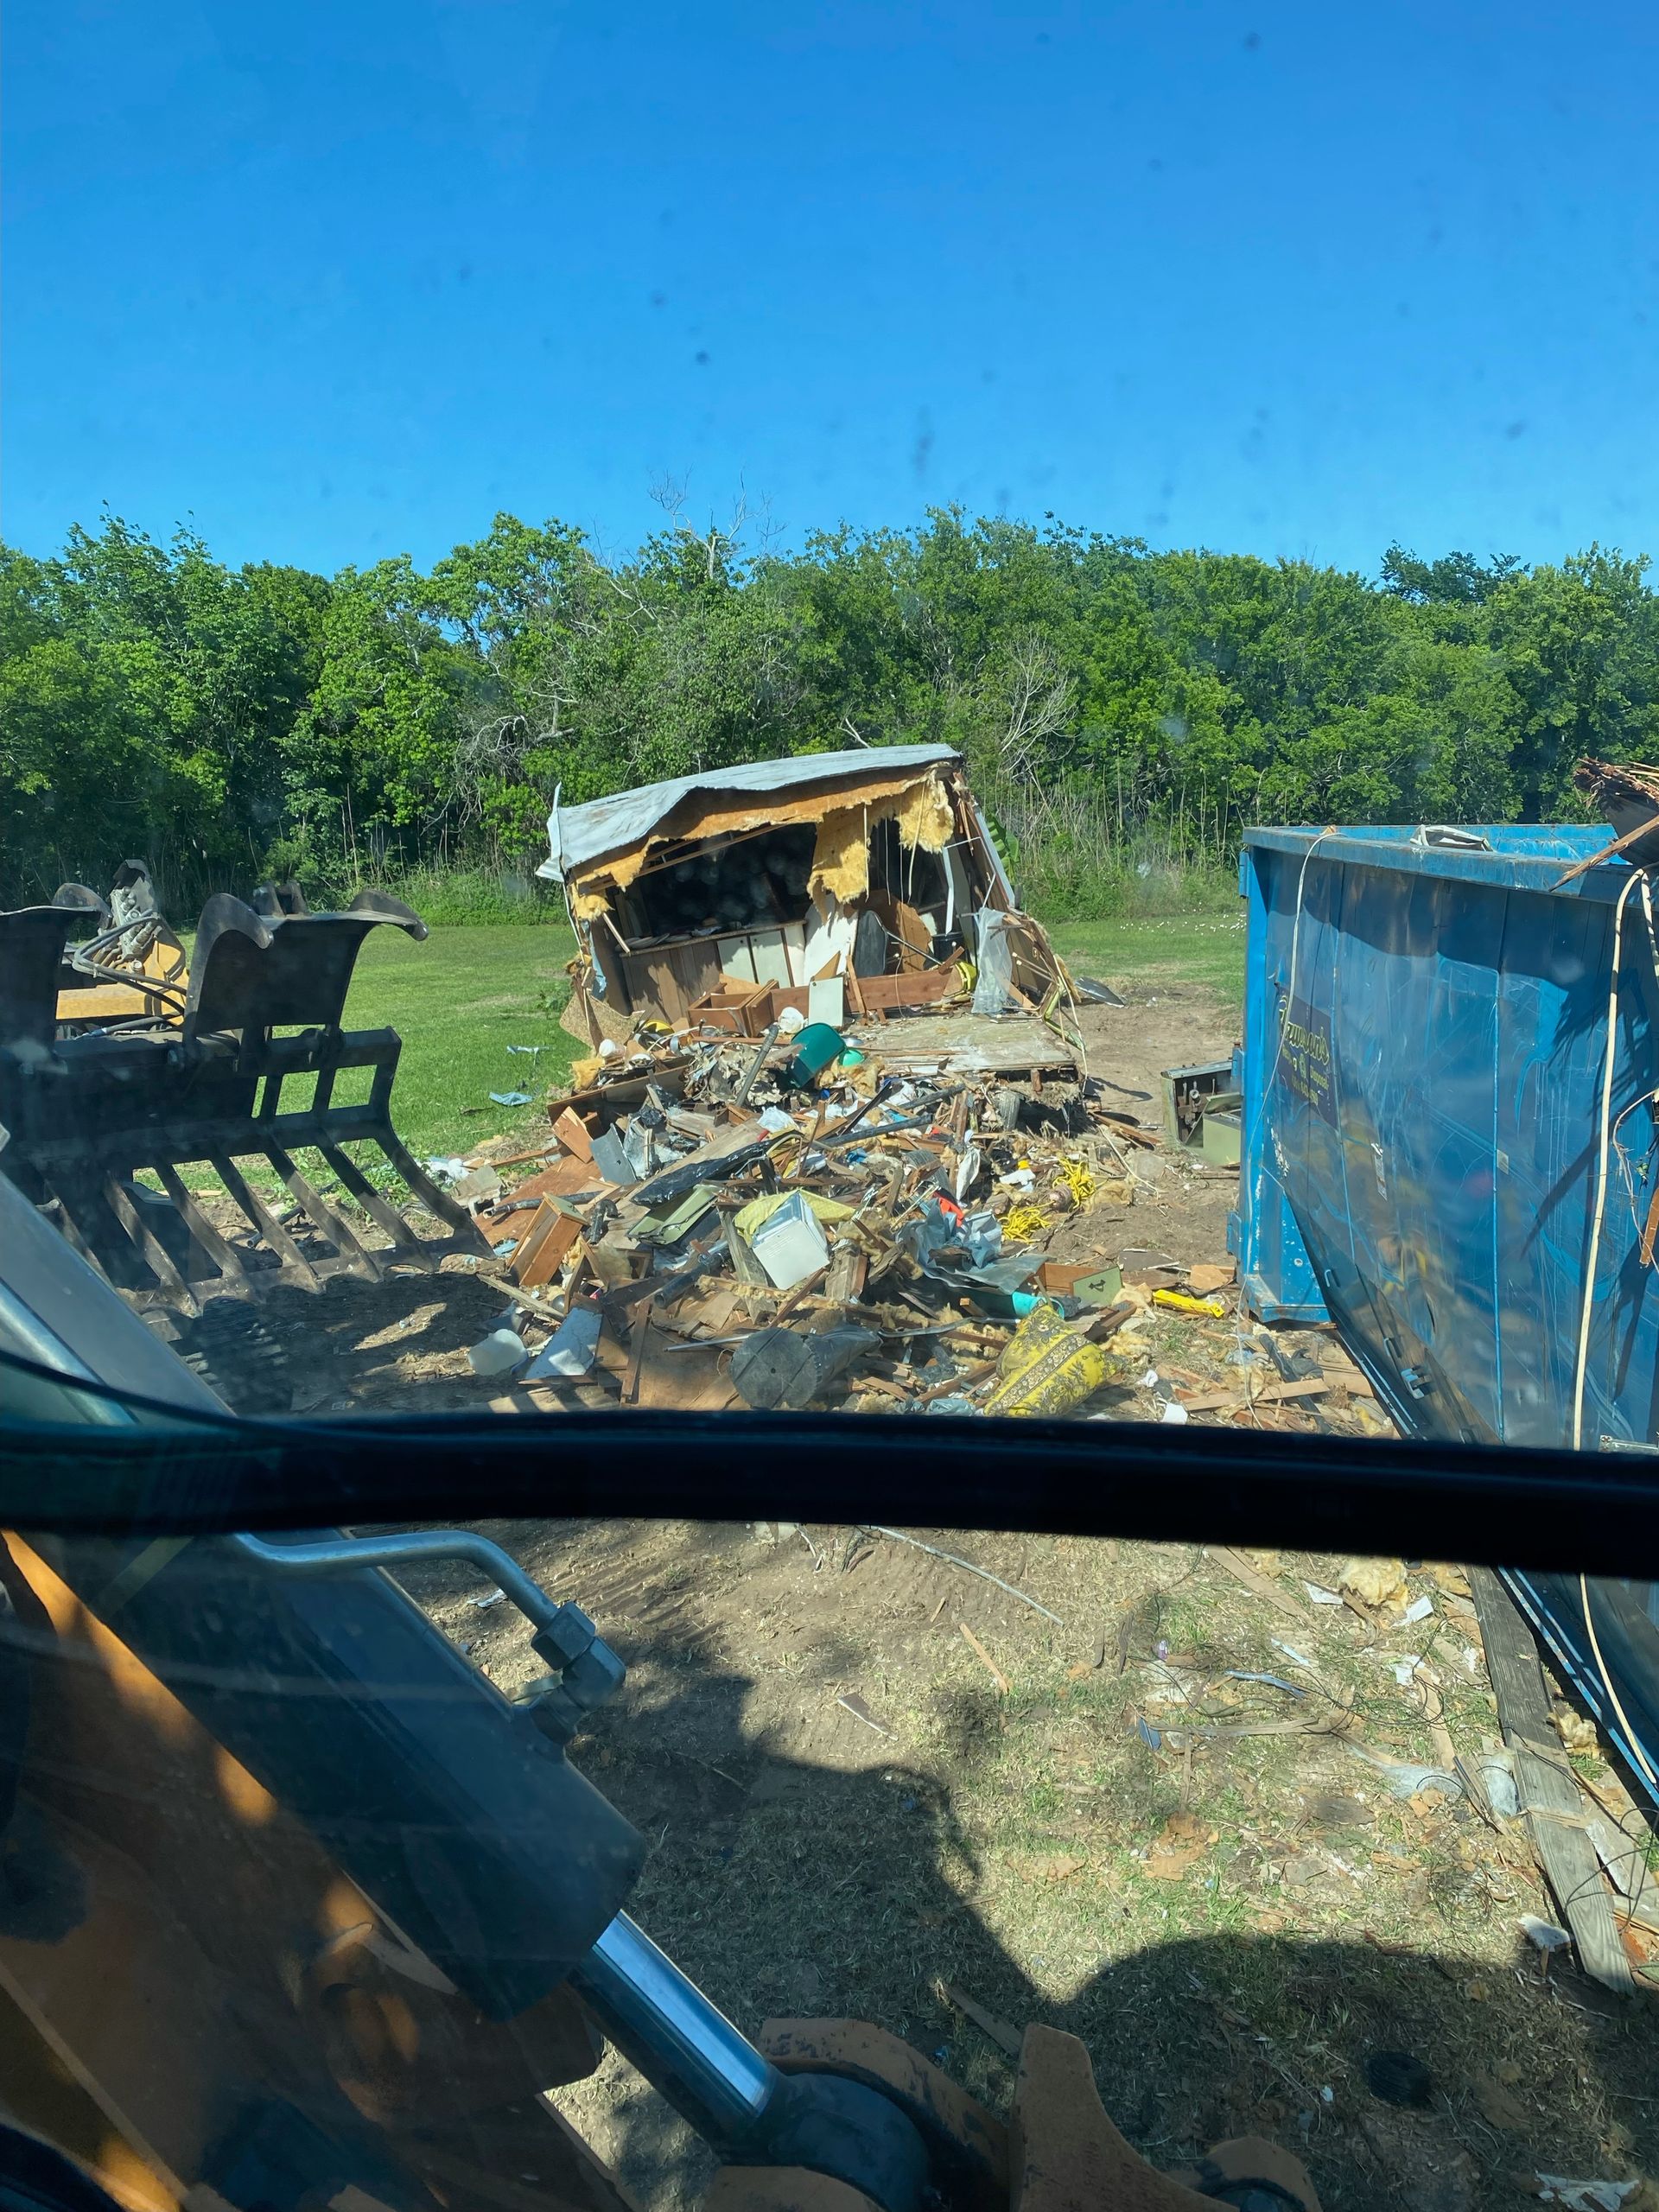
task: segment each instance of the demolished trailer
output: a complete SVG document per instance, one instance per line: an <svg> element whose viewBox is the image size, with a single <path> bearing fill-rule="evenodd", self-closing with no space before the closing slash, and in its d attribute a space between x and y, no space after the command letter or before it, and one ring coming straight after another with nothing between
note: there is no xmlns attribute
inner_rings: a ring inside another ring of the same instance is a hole
<svg viewBox="0 0 1659 2212"><path fill-rule="evenodd" d="M1404 1435L1498 1444L1653 1451L1659 1436L1659 966L1648 873L1607 856L1599 828L1252 830L1240 866L1248 923L1241 1189L1230 1233L1245 1300L1262 1319L1335 1325ZM1556 1576L1529 1568L1505 1580L1594 1713L1659 1799L1659 1584Z"/></svg>
<svg viewBox="0 0 1659 2212"><path fill-rule="evenodd" d="M710 1027L754 1035L790 1013L848 1031L901 1014L934 1017L909 1043L918 1071L947 1063L987 1073L1076 1078L1081 1065L1068 981L1040 926L1023 913L957 753L929 745L856 750L742 765L660 782L551 812L549 857L537 874L563 886L581 948L567 1025L592 1047L627 1038L641 1020L659 1020L674 1031ZM904 1057L884 1034L884 1057L893 1065Z"/></svg>

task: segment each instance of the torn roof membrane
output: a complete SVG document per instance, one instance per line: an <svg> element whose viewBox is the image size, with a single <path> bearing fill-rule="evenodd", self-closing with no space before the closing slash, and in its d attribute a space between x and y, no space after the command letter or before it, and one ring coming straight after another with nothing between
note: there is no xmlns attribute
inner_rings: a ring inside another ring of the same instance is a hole
<svg viewBox="0 0 1659 2212"><path fill-rule="evenodd" d="M743 830L787 818L778 805L779 794L787 794L789 816L807 820L837 810L892 801L925 779L925 771L960 764L960 755L950 746L932 744L857 749L742 764L645 785L565 810L556 804L549 819L550 858L537 871L545 880L571 882L590 873L620 887L637 874L651 847L679 837L741 834Z"/></svg>

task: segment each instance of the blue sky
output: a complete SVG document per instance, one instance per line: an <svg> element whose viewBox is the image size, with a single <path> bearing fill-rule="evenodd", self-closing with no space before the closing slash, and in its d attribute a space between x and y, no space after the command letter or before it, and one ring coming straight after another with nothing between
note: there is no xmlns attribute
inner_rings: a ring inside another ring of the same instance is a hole
<svg viewBox="0 0 1659 2212"><path fill-rule="evenodd" d="M944 501L1148 537L1374 568L1387 543L1552 558L1593 539L1648 551L1659 534L1654 316L1659 274L1658 17L1650 9L1159 0L1042 10L963 4L560 7L550 0L11 0L5 115L4 534L39 552L108 505L158 535L188 515L220 555L334 567L407 549L424 564L506 509L578 523L615 550L660 521L652 484L683 482L694 519L743 493L784 543L819 525L907 524Z"/></svg>

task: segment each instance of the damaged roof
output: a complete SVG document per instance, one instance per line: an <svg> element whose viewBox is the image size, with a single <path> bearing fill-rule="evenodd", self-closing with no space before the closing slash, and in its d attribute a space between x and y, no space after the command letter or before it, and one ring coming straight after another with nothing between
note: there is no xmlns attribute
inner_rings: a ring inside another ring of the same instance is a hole
<svg viewBox="0 0 1659 2212"><path fill-rule="evenodd" d="M918 769L957 762L961 756L950 746L937 743L904 747L873 747L741 764L647 785L564 810L556 798L548 823L550 856L536 871L540 877L559 882L601 859L643 845L688 798L704 793L789 791L797 796L823 785L827 796L838 785L912 767Z"/></svg>

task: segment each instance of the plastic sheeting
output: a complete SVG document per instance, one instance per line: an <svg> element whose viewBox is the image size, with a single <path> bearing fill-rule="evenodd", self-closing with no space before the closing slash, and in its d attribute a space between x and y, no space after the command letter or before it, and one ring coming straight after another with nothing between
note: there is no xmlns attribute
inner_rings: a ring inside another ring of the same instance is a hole
<svg viewBox="0 0 1659 2212"><path fill-rule="evenodd" d="M1656 1083L1659 982L1639 896L1617 912L1632 875L1622 861L1562 879L1606 842L1599 827L1500 827L1453 833L1391 828L1249 831L1240 868L1249 912L1243 1090L1245 1134L1238 1207L1229 1232L1247 1302L1262 1319L1335 1323L1404 1434L1530 1446L1608 1447L1650 1451L1659 1434L1659 1278L1642 1255L1659 1160ZM1510 1570L1505 1581L1591 1708L1618 1743L1659 1767L1659 1604L1651 1584L1594 1580L1588 1586L1603 1656L1630 1726L1626 1731L1588 1637L1577 1575Z"/></svg>
<svg viewBox="0 0 1659 2212"><path fill-rule="evenodd" d="M986 907L976 916L976 975L971 1010L975 1015L997 1017L1017 1010L1018 1005L1012 990L1014 953L1009 933L1018 917L1012 913Z"/></svg>

